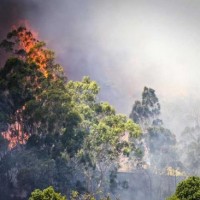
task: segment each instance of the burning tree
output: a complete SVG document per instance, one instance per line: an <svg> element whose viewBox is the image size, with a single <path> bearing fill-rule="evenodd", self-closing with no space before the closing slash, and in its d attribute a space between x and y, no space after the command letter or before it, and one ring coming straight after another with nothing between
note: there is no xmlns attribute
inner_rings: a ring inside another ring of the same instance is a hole
<svg viewBox="0 0 200 200"><path fill-rule="evenodd" d="M35 184L43 186L47 183L51 184L56 176L55 173L56 170L55 161L50 157L57 154L61 142L56 143L63 132L62 130L68 121L70 105L70 98L65 89L66 80L61 66L55 63L54 57L54 53L46 48L44 43L35 39L33 34L24 27L20 27L13 30L7 35L7 39L3 40L0 46L7 51L9 57L0 71L0 104L1 134L5 139L1 139L1 146L6 145L6 140L8 140L8 150L5 146L1 152L0 163L0 176L5 184L0 187L1 193L7 200L12 195L20 196L23 192L25 195L32 190ZM39 179L46 170L46 179L43 175L43 182ZM8 186L14 184L13 190ZM16 187L19 194L16 193ZM73 116L72 112L69 116ZM66 148L62 146L62 150ZM50 166L51 170L47 170ZM34 150L36 148L39 152Z"/></svg>
<svg viewBox="0 0 200 200"><path fill-rule="evenodd" d="M37 33L32 32L26 29L26 27L20 27L14 29L10 32L7 35L7 39L3 40L0 45L2 47L8 52L14 55L30 64L30 63L34 63L38 66L40 71L44 74L46 78L48 74L48 69L47 68L49 67L48 62L52 61L53 59L53 52L46 49L45 47L45 43L40 41L36 39L37 37Z"/></svg>
<svg viewBox="0 0 200 200"><path fill-rule="evenodd" d="M56 87L56 84L63 84L64 89L64 78L62 68L58 65L54 63L54 53L46 48L44 43L37 40L32 33L24 27L17 28L8 33L7 38L1 42L0 46L6 50L13 57L8 59L4 67L0 71L1 107L2 111L1 114L2 122L9 125L8 129L3 131L4 137L11 141L10 144L11 149L19 143L23 144L32 133L34 128L39 127L39 123L29 123L31 116L27 112L33 104L42 103L42 97L46 91L47 94L50 87ZM1 127L6 127L5 125Z"/></svg>
<svg viewBox="0 0 200 200"><path fill-rule="evenodd" d="M140 127L131 120L123 115L116 114L114 108L107 103L100 102L96 99L100 88L95 81L91 81L87 76L81 82L67 81L61 66L55 63L54 53L46 48L44 43L36 39L32 33L22 26L8 33L7 38L1 43L1 47L7 51L9 57L5 64L0 71L0 106L1 132L0 143L7 145L5 138L9 141L9 149L6 154L1 152L0 165L0 177L5 184L0 187L0 191L4 199L11 199L11 194L15 197L24 195L25 200L33 188L44 188L51 184L63 192L68 193L71 188L75 188L80 191L86 190L94 192L99 189L105 189L111 170L118 165L120 155L124 154L128 155L130 151L135 151L134 143L136 139L141 133ZM127 141L120 140L126 133L131 140ZM92 186L91 187L91 183L96 183Z"/></svg>

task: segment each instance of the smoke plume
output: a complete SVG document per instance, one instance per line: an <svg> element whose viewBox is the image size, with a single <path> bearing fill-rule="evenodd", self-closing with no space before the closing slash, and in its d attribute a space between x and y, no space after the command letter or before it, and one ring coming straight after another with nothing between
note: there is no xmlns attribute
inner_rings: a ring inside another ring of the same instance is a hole
<svg viewBox="0 0 200 200"><path fill-rule="evenodd" d="M61 0L57 1L51 0L17 0L0 0L0 36L2 39L12 26L20 21L25 19L29 21L30 25L39 33L41 39L46 41L49 47L55 50L58 62L62 64L67 74L69 79L78 80L84 75L88 75L93 79L97 80L101 87L101 91L100 100L110 101L117 109L117 111L129 114L134 100L139 98L144 85L155 89L160 99L164 118L168 126L176 132L180 132L185 128L181 125L187 121L188 114L191 108L191 101L197 101L198 97L199 83L199 74L198 57L200 45L199 36L200 31L198 19L200 18L200 2L196 0L192 1L184 0L169 1L159 0L124 1L116 0L107 1L77 0Z"/></svg>

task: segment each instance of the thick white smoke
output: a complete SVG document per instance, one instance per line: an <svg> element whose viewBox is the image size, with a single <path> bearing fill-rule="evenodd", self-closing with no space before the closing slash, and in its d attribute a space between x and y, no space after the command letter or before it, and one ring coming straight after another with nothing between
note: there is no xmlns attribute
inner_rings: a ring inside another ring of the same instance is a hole
<svg viewBox="0 0 200 200"><path fill-rule="evenodd" d="M190 111L191 101L198 99L198 94L200 82L199 76L200 74L198 60L200 49L200 39L199 41L200 29L198 20L200 17L200 2L196 0L191 1L187 0L177 0L173 1L157 0L150 1L146 0L137 1L127 0L94 1L90 0L83 1L79 0L61 0L57 1L51 0L21 0L17 3L13 0L1 0L0 9L0 27L1 33L5 33L7 28L19 19L27 19L49 46L56 51L58 61L62 63L68 75L69 79L81 79L82 76L87 75L98 81L102 89L100 99L112 102L119 112L129 114L134 100L139 98L144 86L154 88L161 102L163 116L166 120L170 128L177 132L181 132L187 118L183 117Z"/></svg>

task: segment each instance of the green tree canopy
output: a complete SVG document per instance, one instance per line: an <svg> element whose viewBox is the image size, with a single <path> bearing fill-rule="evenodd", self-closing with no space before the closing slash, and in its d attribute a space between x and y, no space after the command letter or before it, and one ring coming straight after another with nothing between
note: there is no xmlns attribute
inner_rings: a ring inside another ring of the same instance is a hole
<svg viewBox="0 0 200 200"><path fill-rule="evenodd" d="M131 119L137 123L142 127L143 135L143 139L141 144L139 145L141 149L144 149L145 154L143 158L144 162L150 164L154 169L165 170L165 167L173 165L176 159L176 154L175 149L176 139L174 134L168 129L164 127L163 122L160 117L161 110L159 100L156 94L154 89L145 87L142 93L142 101L135 101L130 116Z"/></svg>
<svg viewBox="0 0 200 200"><path fill-rule="evenodd" d="M166 199L168 200L196 200L200 199L200 177L197 177L193 176L179 183L176 189L176 192L170 197Z"/></svg>
<svg viewBox="0 0 200 200"><path fill-rule="evenodd" d="M66 200L66 197L61 195L60 193L55 192L53 187L51 186L43 190L37 189L32 192L30 198L29 196L29 200Z"/></svg>
<svg viewBox="0 0 200 200"><path fill-rule="evenodd" d="M105 102L97 102L97 95L99 91L99 88L96 82L90 80L89 77L84 77L81 82L76 82L70 81L66 86L67 90L70 94L72 101L73 107L75 112L79 113L81 118L81 122L77 128L76 127L77 134L80 133L80 129L85 136L85 137L82 141L82 146L78 152L77 157L80 162L79 169L82 165L81 171L85 173L88 178L88 187L97 188L102 187L104 181L107 174L118 165L120 155L127 154L132 151L135 151L135 147L134 143L137 138L141 135L141 130L139 126L125 116L120 114L116 114L115 110L109 103ZM127 133L128 140L125 141L121 138ZM98 182L95 183L94 179ZM93 182L91 181L93 176Z"/></svg>
<svg viewBox="0 0 200 200"><path fill-rule="evenodd" d="M108 102L99 102L98 95L100 89L97 83L88 77L84 77L82 81L68 81L63 72L63 68L59 65L55 63L54 53L46 48L45 43L38 41L30 31L23 27L20 27L10 32L0 46L8 52L8 59L0 71L0 123L1 132L4 131L9 135L9 140L14 140L16 145L12 146L12 150L7 148L7 141L1 136L0 141L2 145L0 149L0 177L4 183L0 189L1 193L5 199L11 199L11 196L16 196L21 193L29 194L35 188L44 188L50 185L55 186L62 192L68 193L73 188L83 191L93 192L99 189L107 188L109 173L114 169L118 168L120 156L124 155L128 155L136 150L135 146L135 142L141 134L141 130L139 125L135 124L132 120L121 114L117 114L114 108ZM46 190L47 194L54 193L51 187ZM45 192L37 190L34 194L41 195ZM22 138L26 138L24 143L18 142Z"/></svg>
<svg viewBox="0 0 200 200"><path fill-rule="evenodd" d="M146 125L148 126L152 124L153 123L162 123L162 121L158 119L158 117L160 113L160 104L154 90L151 88L144 87L144 89L142 95L142 101L135 101L131 112L130 117L134 121L139 124L143 124L145 127Z"/></svg>
<svg viewBox="0 0 200 200"><path fill-rule="evenodd" d="M29 200L67 200L66 196L63 196L59 193L55 192L54 188L51 186L43 190L37 189L36 189L32 192L30 198L29 196ZM95 196L91 194L87 193L83 194L78 193L80 192L75 191L71 191L70 198L70 200L96 200ZM112 199L108 196L106 197L99 199L101 200L110 200Z"/></svg>

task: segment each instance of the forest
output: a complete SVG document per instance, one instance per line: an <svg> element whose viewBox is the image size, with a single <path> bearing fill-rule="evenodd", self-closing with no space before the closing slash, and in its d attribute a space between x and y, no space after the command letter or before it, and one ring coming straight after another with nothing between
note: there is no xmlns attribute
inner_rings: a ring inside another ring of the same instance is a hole
<svg viewBox="0 0 200 200"><path fill-rule="evenodd" d="M161 117L161 105L154 89L144 86L140 100L135 100L129 116L118 113L113 106L106 102L101 102L98 96L100 88L96 81L87 76L78 81L69 80L65 74L63 67L56 62L54 51L48 49L44 41L39 41L31 30L21 26L12 29L0 43L1 51L1 59L5 61L4 65L0 67L0 178L0 200L7 200L62 200L69 199L74 200L115 199L128 200L127 194L131 190L131 181L126 180L126 174L131 173L127 177L136 174L136 178L132 180L137 186L137 190L131 194L131 199L139 200L143 198L151 200L163 199L178 200L196 200L200 198L199 162L200 136L200 128L198 118L193 126L185 128L182 134L182 143L178 143L175 134L170 131ZM160 188L159 181L163 176L165 180L171 179L175 180L174 186L165 191ZM150 187L146 180L141 181L144 174L148 176ZM137 174L141 177L137 180ZM179 156L184 152L184 156ZM146 196L141 196L144 192Z"/></svg>

